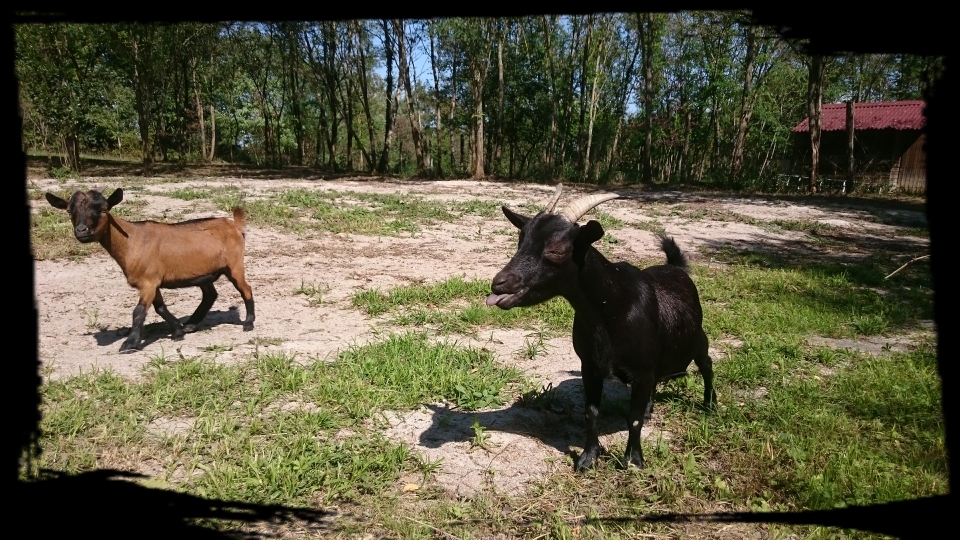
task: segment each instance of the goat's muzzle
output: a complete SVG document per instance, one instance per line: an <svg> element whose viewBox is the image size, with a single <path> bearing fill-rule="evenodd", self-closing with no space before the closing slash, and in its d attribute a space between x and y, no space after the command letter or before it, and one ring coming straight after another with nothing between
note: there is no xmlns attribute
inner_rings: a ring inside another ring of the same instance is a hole
<svg viewBox="0 0 960 540"><path fill-rule="evenodd" d="M517 277L511 273L501 272L494 278L491 289L492 294L489 295L486 300L486 305L499 307L505 310L509 309L515 305L524 295L527 291L527 288L521 288Z"/></svg>
<svg viewBox="0 0 960 540"><path fill-rule="evenodd" d="M94 231L85 225L80 225L74 228L74 233L77 240L82 243L89 243L95 240Z"/></svg>

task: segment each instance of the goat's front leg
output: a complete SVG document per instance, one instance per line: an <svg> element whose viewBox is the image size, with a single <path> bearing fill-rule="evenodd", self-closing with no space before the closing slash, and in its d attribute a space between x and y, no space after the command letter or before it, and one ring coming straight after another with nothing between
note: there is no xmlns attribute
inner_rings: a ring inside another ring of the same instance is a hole
<svg viewBox="0 0 960 540"><path fill-rule="evenodd" d="M631 464L643 469L644 463L641 446L641 438L642 426L652 410L652 400L655 388L655 380L652 375L640 377L632 383L632 389L628 431L629 435L622 466L627 467Z"/></svg>
<svg viewBox="0 0 960 540"><path fill-rule="evenodd" d="M144 324L148 308L153 302L157 288L151 287L140 288L140 300L133 312L133 321L129 336L123 343L120 348L120 353L130 353L136 351L139 347Z"/></svg>
<svg viewBox="0 0 960 540"><path fill-rule="evenodd" d="M165 304L161 293L158 287L155 293L155 297L153 301L153 306L156 312L170 325L172 332L172 340L177 341L182 340L185 334L185 330L183 324L174 316L170 313Z"/></svg>
<svg viewBox="0 0 960 540"><path fill-rule="evenodd" d="M575 470L579 472L593 467L596 459L601 451L598 435L599 410L603 391L603 377L584 366L582 370L582 379L584 391L585 405L584 411L586 438L583 451L576 463Z"/></svg>

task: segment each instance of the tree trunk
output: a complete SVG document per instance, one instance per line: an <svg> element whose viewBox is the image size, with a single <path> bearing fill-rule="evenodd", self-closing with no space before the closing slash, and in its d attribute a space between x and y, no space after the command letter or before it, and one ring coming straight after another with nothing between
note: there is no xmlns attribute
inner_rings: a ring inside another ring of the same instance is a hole
<svg viewBox="0 0 960 540"><path fill-rule="evenodd" d="M200 144L200 150L201 156L204 161L208 161L207 157L206 132L205 122L203 108L200 96L199 86L197 82L196 71L196 59L194 58L192 62L192 76L195 102L199 123L199 129L201 141Z"/></svg>
<svg viewBox="0 0 960 540"><path fill-rule="evenodd" d="M207 159L208 163L212 163L215 156L216 142L216 133L215 108L212 104L209 106L210 110L210 139L209 156Z"/></svg>
<svg viewBox="0 0 960 540"><path fill-rule="evenodd" d="M66 135L63 139L63 148L65 164L70 169L79 173L81 170L79 154L79 145L77 137L73 135Z"/></svg>
<svg viewBox="0 0 960 540"><path fill-rule="evenodd" d="M586 148L583 157L583 162L582 175L585 181L589 179L589 175L591 160L591 152L594 124L596 113L596 108L600 93L600 73L601 58L603 53L603 44L601 43L600 49L596 56L593 84L591 86L591 94L590 98Z"/></svg>
<svg viewBox="0 0 960 540"><path fill-rule="evenodd" d="M683 182L685 176L689 177L690 175L684 175L684 171L683 167L686 165L689 169L689 161L688 157L689 153L691 134L692 112L688 109L685 116L684 141L681 153L680 163L678 166L679 172L681 176L681 182Z"/></svg>
<svg viewBox="0 0 960 540"><path fill-rule="evenodd" d="M607 162L607 170L604 176L608 177L614 169L617 164L618 158L618 144L621 137L629 90L631 85L637 57L640 51L640 43L638 42L635 47L632 57L618 91L618 114L615 132L613 142Z"/></svg>
<svg viewBox="0 0 960 540"><path fill-rule="evenodd" d="M855 156L854 152L855 136L855 125L854 120L855 108L853 100L848 100L846 104L846 121L848 160L847 180L851 189L853 184L855 171Z"/></svg>
<svg viewBox="0 0 960 540"><path fill-rule="evenodd" d="M500 172L502 168L500 162L503 143L504 109L504 75L503 56L502 54L504 43L502 31L498 37L498 101L497 130L492 153L492 160L496 172Z"/></svg>
<svg viewBox="0 0 960 540"><path fill-rule="evenodd" d="M579 77L579 87L580 91L579 100L579 117L577 135L576 139L577 145L577 156L579 160L582 169L585 160L584 151L583 137L586 107L584 103L586 94L586 74L588 57L590 53L591 41L593 30L593 23L594 13L587 16L587 31L584 45L581 57Z"/></svg>
<svg viewBox="0 0 960 540"><path fill-rule="evenodd" d="M644 114L644 122L645 128L642 164L642 182L647 183L652 182L652 126L653 116L652 111L654 98L653 67L654 42L655 38L653 25L654 21L654 14L637 14L638 33L643 50L642 55L643 74Z"/></svg>
<svg viewBox="0 0 960 540"><path fill-rule="evenodd" d="M808 94L809 123L811 150L811 170L809 187L812 192L817 193L817 188L819 165L819 155L821 136L822 102L825 73L825 61L820 55L812 55L809 65Z"/></svg>
<svg viewBox="0 0 960 540"><path fill-rule="evenodd" d="M442 161L441 134L441 95L439 89L439 82L434 42L435 39L432 22L429 31L431 70L432 68L435 94L436 123L435 134L436 160L436 174L439 178L443 176Z"/></svg>
<svg viewBox="0 0 960 540"><path fill-rule="evenodd" d="M470 85L474 102L472 139L472 156L473 178L483 178L486 174L484 155L484 121L483 98L483 84L489 63L490 47L490 40L483 36L481 29L480 45L475 45L470 54L469 64L470 74Z"/></svg>
<svg viewBox="0 0 960 540"><path fill-rule="evenodd" d="M744 65L744 80L741 101L741 110L732 154L730 175L733 182L739 181L742 170L745 142L753 105L752 94L754 65L758 50L757 35L757 26L750 25L747 30L746 55Z"/></svg>
<svg viewBox="0 0 960 540"><path fill-rule="evenodd" d="M135 99L141 142L142 161L144 166L144 172L148 174L151 169L153 160L152 146L150 138L150 126L152 122L150 101L151 93L149 75L146 75L142 65L143 59L139 37L134 36L131 44L133 60L133 79L135 94Z"/></svg>
<svg viewBox="0 0 960 540"><path fill-rule="evenodd" d="M556 80L552 49L551 40L553 25L552 21L548 26L547 15L543 15L542 21L546 42L546 53L547 59L549 80L551 109L549 142L545 150L546 168L548 174L554 176L556 172L554 166L554 154L556 145L557 127L557 99ZM511 155L511 177L513 176L512 153ZM511 152L514 151L512 146Z"/></svg>
<svg viewBox="0 0 960 540"><path fill-rule="evenodd" d="M393 109L394 93L394 84L392 67L393 63L393 50L389 34L389 27L388 20L384 19L382 23L384 34L384 47L386 63L386 107L385 122L384 145L379 163L377 167L377 172L382 173L386 171L389 165L390 146L393 135L394 118L395 114Z"/></svg>
<svg viewBox="0 0 960 540"><path fill-rule="evenodd" d="M329 155L328 160L328 167L335 171L338 169L337 159L338 128L339 124L338 117L337 84L335 56L337 47L335 22L331 21L324 25L324 43L326 64L325 69L328 102L330 109L330 130L328 140Z"/></svg>
<svg viewBox="0 0 960 540"><path fill-rule="evenodd" d="M563 125L562 133L560 139L559 159L556 166L558 170L557 176L562 176L565 164L566 152L568 147L567 143L569 138L572 123L571 118L574 101L573 96L574 90L576 70L572 68L575 61L575 56L580 47L580 42L582 29L578 19L574 17L572 22L573 30L573 39L570 40L571 45L567 57L567 61L566 65L570 66L568 83L565 95L565 107L562 115Z"/></svg>
<svg viewBox="0 0 960 540"><path fill-rule="evenodd" d="M416 175L422 175L425 170L425 165L421 138L422 134L415 108L415 99L412 89L407 56L404 24L403 20L392 20L397 37L399 73L406 95L407 109L416 160Z"/></svg>
<svg viewBox="0 0 960 540"><path fill-rule="evenodd" d="M472 74L472 78L474 86L474 126L473 155L474 159L473 168L473 178L482 178L485 174L484 151L484 134L482 84L482 80L478 69Z"/></svg>
<svg viewBox="0 0 960 540"><path fill-rule="evenodd" d="M358 73L359 75L362 105L366 119L370 147L369 154L367 158L368 170L373 171L377 164L369 157L376 156L377 152L375 144L376 139L370 109L368 95L368 84L366 74L366 61L365 52L363 46L363 23L359 21L354 21L358 45L359 59Z"/></svg>

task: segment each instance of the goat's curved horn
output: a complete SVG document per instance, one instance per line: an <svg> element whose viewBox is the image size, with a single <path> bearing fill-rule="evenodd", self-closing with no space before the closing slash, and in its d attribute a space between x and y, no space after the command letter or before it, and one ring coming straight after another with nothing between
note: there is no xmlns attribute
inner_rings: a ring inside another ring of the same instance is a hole
<svg viewBox="0 0 960 540"><path fill-rule="evenodd" d="M593 208L602 203L619 197L619 195L607 193L609 194L596 194L583 197L571 202L568 206L558 213L570 221L575 222Z"/></svg>
<svg viewBox="0 0 960 540"><path fill-rule="evenodd" d="M560 197L562 189L562 184L558 184L554 195L548 204L543 213L549 214L553 212L558 201Z"/></svg>

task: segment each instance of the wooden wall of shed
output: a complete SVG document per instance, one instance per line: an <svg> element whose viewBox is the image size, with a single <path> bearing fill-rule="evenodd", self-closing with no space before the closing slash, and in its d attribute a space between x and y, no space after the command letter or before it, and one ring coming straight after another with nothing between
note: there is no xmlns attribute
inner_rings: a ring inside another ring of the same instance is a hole
<svg viewBox="0 0 960 540"><path fill-rule="evenodd" d="M899 190L915 193L923 193L926 189L926 157L923 147L925 139L925 134L921 134L921 136L910 145L903 154L899 161L899 169L895 184Z"/></svg>

